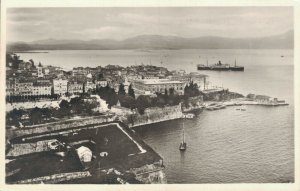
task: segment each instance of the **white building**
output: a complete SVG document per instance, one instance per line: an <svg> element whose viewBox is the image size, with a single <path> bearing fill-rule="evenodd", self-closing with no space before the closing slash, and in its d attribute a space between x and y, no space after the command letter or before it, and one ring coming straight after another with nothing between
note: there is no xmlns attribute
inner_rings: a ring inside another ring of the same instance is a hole
<svg viewBox="0 0 300 191"><path fill-rule="evenodd" d="M51 84L49 83L35 83L32 88L32 95L36 96L47 95L51 95Z"/></svg>
<svg viewBox="0 0 300 191"><path fill-rule="evenodd" d="M83 93L84 89L84 83L81 83L76 81L72 81L68 83L68 93L73 94L78 94Z"/></svg>
<svg viewBox="0 0 300 191"><path fill-rule="evenodd" d="M49 75L50 71L48 68L45 68L44 71L45 75Z"/></svg>
<svg viewBox="0 0 300 191"><path fill-rule="evenodd" d="M80 147L77 149L76 149L79 159L83 162L91 162L92 158L92 152L89 148L82 146Z"/></svg>
<svg viewBox="0 0 300 191"><path fill-rule="evenodd" d="M54 79L53 82L54 94L62 95L68 92L68 80L60 78L56 79Z"/></svg>
<svg viewBox="0 0 300 191"><path fill-rule="evenodd" d="M107 80L103 79L101 80L95 80L95 82L96 86L101 87L106 87L108 83Z"/></svg>
<svg viewBox="0 0 300 191"><path fill-rule="evenodd" d="M177 93L182 94L183 94L185 85L185 83L178 81L174 81L167 79L145 79L141 80L137 80L133 82L133 86L135 93L140 95L147 94L153 94L157 92L164 93L166 88L169 91L170 88L173 88Z"/></svg>
<svg viewBox="0 0 300 191"><path fill-rule="evenodd" d="M85 85L85 92L87 92L87 91L96 89L96 84L89 80L88 80Z"/></svg>
<svg viewBox="0 0 300 191"><path fill-rule="evenodd" d="M31 96L32 94L33 82L29 81L25 81L19 82L21 81L16 81L15 86L15 91L14 89L15 95L20 96Z"/></svg>

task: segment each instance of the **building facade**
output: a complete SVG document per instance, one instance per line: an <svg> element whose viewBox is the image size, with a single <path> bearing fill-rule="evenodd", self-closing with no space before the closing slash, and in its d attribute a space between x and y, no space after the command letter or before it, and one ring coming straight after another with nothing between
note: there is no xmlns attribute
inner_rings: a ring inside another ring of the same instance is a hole
<svg viewBox="0 0 300 191"><path fill-rule="evenodd" d="M84 83L79 82L75 81L72 81L68 83L68 93L73 94L79 94L84 92Z"/></svg>
<svg viewBox="0 0 300 191"><path fill-rule="evenodd" d="M185 83L178 81L173 81L169 79L144 79L142 80L137 80L133 82L133 87L135 91L136 94L142 95L153 94L157 92L162 93L164 93L166 88L168 90L172 88L179 94L183 94L185 85Z"/></svg>
<svg viewBox="0 0 300 191"><path fill-rule="evenodd" d="M68 92L68 80L60 78L56 79L55 80L54 78L53 83L54 94L61 95L63 95Z"/></svg>

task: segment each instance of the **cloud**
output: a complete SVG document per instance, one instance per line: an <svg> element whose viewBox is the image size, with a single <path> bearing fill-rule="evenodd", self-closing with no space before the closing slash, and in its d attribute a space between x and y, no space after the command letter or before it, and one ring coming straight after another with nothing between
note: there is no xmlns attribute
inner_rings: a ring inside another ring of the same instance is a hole
<svg viewBox="0 0 300 191"><path fill-rule="evenodd" d="M273 35L286 31L293 28L293 9L290 7L184 7L162 8L111 8L18 8L8 9L7 22L7 27L10 32L8 36L9 40L15 40L30 41L45 38L78 39L89 40L87 39L103 38L122 39L145 34L172 35L186 37L196 37L209 35L233 37L253 37Z"/></svg>

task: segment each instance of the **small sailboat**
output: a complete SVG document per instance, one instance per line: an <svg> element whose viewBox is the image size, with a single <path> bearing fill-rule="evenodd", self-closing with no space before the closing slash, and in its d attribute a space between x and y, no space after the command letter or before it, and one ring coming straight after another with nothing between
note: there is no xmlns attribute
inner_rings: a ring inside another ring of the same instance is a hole
<svg viewBox="0 0 300 191"><path fill-rule="evenodd" d="M246 106L243 105L241 108L241 111L246 111Z"/></svg>
<svg viewBox="0 0 300 191"><path fill-rule="evenodd" d="M180 144L179 149L181 151L185 151L187 146L187 145L185 141L184 128L184 120L183 122L183 128L182 141Z"/></svg>

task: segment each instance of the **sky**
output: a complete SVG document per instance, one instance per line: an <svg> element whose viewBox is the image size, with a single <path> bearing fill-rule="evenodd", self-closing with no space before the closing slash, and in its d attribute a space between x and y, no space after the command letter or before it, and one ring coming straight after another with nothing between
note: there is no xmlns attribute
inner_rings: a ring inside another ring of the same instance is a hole
<svg viewBox="0 0 300 191"><path fill-rule="evenodd" d="M277 35L293 29L293 7L184 7L171 8L9 8L7 11L7 42L23 41L27 42L45 39L89 40L98 39L110 39L121 40L141 35L169 35L189 38L205 36L217 36L234 38L259 37Z"/></svg>

